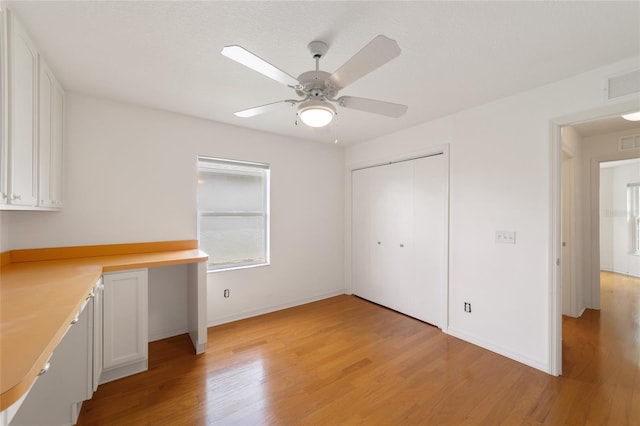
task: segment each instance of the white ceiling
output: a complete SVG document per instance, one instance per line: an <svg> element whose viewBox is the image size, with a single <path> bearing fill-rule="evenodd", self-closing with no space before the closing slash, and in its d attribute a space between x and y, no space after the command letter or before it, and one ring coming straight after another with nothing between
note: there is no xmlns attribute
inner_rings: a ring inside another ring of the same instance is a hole
<svg viewBox="0 0 640 426"><path fill-rule="evenodd" d="M609 134L628 130L637 129L640 131L640 122L626 120L620 117L609 117L600 119L572 124L570 125L584 138L593 136Z"/></svg>
<svg viewBox="0 0 640 426"><path fill-rule="evenodd" d="M67 90L110 98L265 131L330 143L336 135L342 144L354 143L405 128L640 54L640 2L469 2L261 1L105 1L5 1L6 6L14 10ZM224 45L239 44L294 76L315 67L306 45L316 38L329 44L329 52L321 62L321 69L332 72L379 33L398 41L402 55L340 92L344 95L365 97L409 105L407 115L397 119L340 108L337 123L329 129L315 130L295 124L295 110L289 107L257 117L244 119L233 116L234 111L294 97L292 90L220 55Z"/></svg>

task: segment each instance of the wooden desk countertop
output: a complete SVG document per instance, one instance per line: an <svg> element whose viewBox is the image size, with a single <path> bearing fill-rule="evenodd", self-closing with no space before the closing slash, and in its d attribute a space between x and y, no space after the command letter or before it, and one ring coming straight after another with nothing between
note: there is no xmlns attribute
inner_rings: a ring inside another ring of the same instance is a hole
<svg viewBox="0 0 640 426"><path fill-rule="evenodd" d="M2 254L2 265L0 269L0 411L5 410L20 398L30 387L60 341L94 285L104 272L202 262L208 259L207 254L197 249L197 241L173 241L168 242L75 247L48 249L20 250Z"/></svg>

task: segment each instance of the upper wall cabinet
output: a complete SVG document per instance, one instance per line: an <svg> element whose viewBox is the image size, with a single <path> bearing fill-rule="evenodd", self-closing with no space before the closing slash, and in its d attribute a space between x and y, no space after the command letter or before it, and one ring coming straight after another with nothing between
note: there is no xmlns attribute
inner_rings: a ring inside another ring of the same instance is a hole
<svg viewBox="0 0 640 426"><path fill-rule="evenodd" d="M46 63L42 57L39 57L39 133L38 141L39 149L38 153L39 175L38 194L39 198L38 205L42 207L61 208L63 204L62 168L63 164L63 136L64 92Z"/></svg>
<svg viewBox="0 0 640 426"><path fill-rule="evenodd" d="M49 210L62 208L62 168L63 154L64 92L27 33L11 11L5 9L3 13L2 40L2 77L3 81L2 104L3 122L0 164L2 169L0 173L0 208L18 210Z"/></svg>

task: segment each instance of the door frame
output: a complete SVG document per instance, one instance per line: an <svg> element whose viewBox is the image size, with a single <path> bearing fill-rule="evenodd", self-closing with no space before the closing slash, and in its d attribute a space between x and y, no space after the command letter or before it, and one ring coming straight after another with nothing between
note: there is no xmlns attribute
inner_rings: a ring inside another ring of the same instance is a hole
<svg viewBox="0 0 640 426"><path fill-rule="evenodd" d="M561 216L562 166L562 146L561 127L576 123L621 115L638 109L638 99L626 101L604 105L600 107L563 116L550 120L549 126L550 136L550 202L549 257L548 261L549 267L549 320L548 365L550 374L560 375L562 370L562 266L560 261L562 248ZM589 271L589 276L592 276L593 264ZM592 246L591 251L593 257L594 250Z"/></svg>

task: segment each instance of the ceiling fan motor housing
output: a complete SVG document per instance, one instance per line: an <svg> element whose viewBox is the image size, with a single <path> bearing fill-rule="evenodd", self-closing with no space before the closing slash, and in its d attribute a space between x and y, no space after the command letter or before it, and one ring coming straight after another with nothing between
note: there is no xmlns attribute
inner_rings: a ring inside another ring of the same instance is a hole
<svg viewBox="0 0 640 426"><path fill-rule="evenodd" d="M330 79L331 74L327 72L317 70L319 71L308 71L299 75L298 80L301 86L295 90L297 94L302 97L307 97L325 99L332 99L337 93L337 91L329 89L326 83Z"/></svg>

